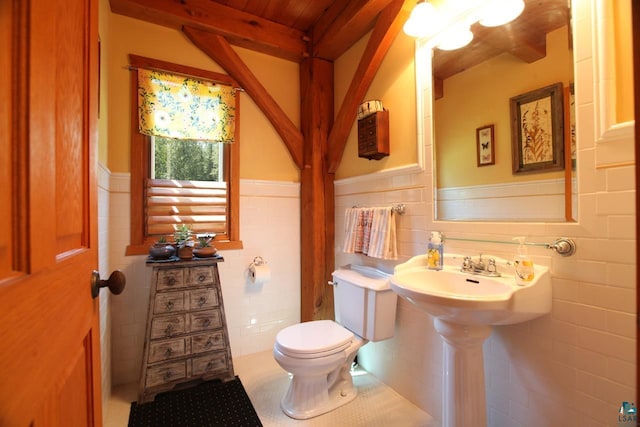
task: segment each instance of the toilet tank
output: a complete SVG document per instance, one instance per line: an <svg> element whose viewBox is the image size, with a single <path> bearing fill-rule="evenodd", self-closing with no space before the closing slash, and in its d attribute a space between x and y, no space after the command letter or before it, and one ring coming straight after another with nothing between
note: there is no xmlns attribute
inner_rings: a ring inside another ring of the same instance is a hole
<svg viewBox="0 0 640 427"><path fill-rule="evenodd" d="M354 265L341 267L333 273L335 321L362 338L372 341L378 341L390 338L394 335L397 299L397 294L392 291L389 280L390 275L371 267Z"/></svg>

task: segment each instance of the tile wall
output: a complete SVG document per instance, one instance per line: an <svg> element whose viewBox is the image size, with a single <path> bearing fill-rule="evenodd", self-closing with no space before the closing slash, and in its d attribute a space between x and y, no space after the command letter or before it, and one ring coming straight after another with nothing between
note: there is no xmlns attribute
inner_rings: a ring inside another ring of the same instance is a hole
<svg viewBox="0 0 640 427"><path fill-rule="evenodd" d="M352 205L371 206L402 202L407 205L406 214L398 218L400 262L425 251L428 231L438 230L451 237L510 241L514 236L526 235L530 241L547 242L563 236L574 238L578 251L571 257L563 258L542 247L530 248L534 262L549 266L552 274L552 312L542 317L519 325L494 327L484 347L488 425L492 427L537 427L541 426L598 427L618 425L618 410L623 402L636 400L636 249L633 125L605 123L610 111L606 94L609 83L596 61L607 43L598 43L605 31L602 16L596 16L608 2L580 1L574 8L578 153L578 221L574 223L517 222L507 223L437 221L433 215L430 101L418 106L425 123L419 130L423 158L420 166L336 181L336 230L342 230L344 209ZM399 300L395 335L391 340L366 344L358 358L365 368L436 418L441 421L442 345L429 316L404 300ZM445 241L445 251L477 256L480 252L508 258L514 255L515 246L478 242L449 241ZM360 262L392 272L393 264L358 255L340 253L342 236L336 234L336 265ZM423 67L429 66L430 55L425 55L425 62L416 61L416 74L428 76ZM431 99L431 92L424 82L417 82L424 100Z"/></svg>
<svg viewBox="0 0 640 427"><path fill-rule="evenodd" d="M299 183L242 180L240 186L241 236L245 249L220 251L225 260L219 267L232 354L238 356L271 349L277 333L283 327L300 322L300 270ZM120 269L126 273L127 285L122 295L112 298L103 313L105 320L111 320L104 330L112 334L103 338L103 351L112 350L105 355L104 365L111 368L111 381L113 385L137 382L139 377L147 314L151 268L145 264L145 256L124 256L129 234L129 174L109 174L108 189L101 189L100 212L109 211L102 224L109 229L109 240L101 254L102 262L108 262L109 270ZM271 280L261 286L254 285L248 278L248 266L256 256L261 256L271 269Z"/></svg>
<svg viewBox="0 0 640 427"><path fill-rule="evenodd" d="M542 248L529 250L535 262L550 266L553 274L553 304L552 313L536 320L518 325L496 327L485 344L485 369L489 426L598 426L615 425L619 404L635 398L635 272L634 261L635 217L631 209L635 193L631 187L633 168L629 166L602 171L602 180L608 183L593 195L601 207L595 211L582 204L581 219L598 225L593 235L575 236L576 228L568 225L562 234L575 238L579 250L572 258L562 259ZM429 315L404 300L399 299L395 335L391 340L366 344L359 357L360 363L384 382L431 414L437 420L441 420L442 345ZM410 172L405 174L398 172L393 176L364 178L336 183L336 230L344 230L344 210L352 205L367 206L385 205L401 202L406 204L406 214L397 218L400 262L425 251L428 231L443 230L450 235L508 240L517 234L534 234L537 228L525 225L507 226L504 233L482 233L466 230L459 235L455 225L431 222L425 191L419 182L431 176ZM513 257L515 248L509 245L446 242L445 250L476 256L481 251L506 258ZM355 263L370 265L392 273L394 263L340 252L342 236L336 234L336 265ZM602 201L615 198L617 208ZM554 237L541 235L540 241Z"/></svg>

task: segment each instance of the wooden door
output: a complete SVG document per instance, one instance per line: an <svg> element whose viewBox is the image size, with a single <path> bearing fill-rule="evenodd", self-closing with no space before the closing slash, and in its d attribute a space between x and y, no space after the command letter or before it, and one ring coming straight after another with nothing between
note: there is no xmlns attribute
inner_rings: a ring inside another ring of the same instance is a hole
<svg viewBox="0 0 640 427"><path fill-rule="evenodd" d="M92 299L90 289L91 271L97 267L96 191L95 158L97 135L98 37L97 36L97 0L0 0L0 362L0 426L101 426L100 357L98 299Z"/></svg>

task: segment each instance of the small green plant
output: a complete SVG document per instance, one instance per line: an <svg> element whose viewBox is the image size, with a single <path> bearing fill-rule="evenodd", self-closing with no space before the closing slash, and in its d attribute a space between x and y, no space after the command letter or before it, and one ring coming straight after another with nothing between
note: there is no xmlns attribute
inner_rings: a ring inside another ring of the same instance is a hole
<svg viewBox="0 0 640 427"><path fill-rule="evenodd" d="M180 224L176 229L174 233L174 239L179 248L182 248L186 246L193 246L192 235L191 227L187 224Z"/></svg>
<svg viewBox="0 0 640 427"><path fill-rule="evenodd" d="M215 234L206 234L204 235L200 235L197 237L201 248L210 247L211 247L211 241L215 238Z"/></svg>
<svg viewBox="0 0 640 427"><path fill-rule="evenodd" d="M167 243L166 237L163 235L162 235L158 238L157 243L159 244L163 244Z"/></svg>

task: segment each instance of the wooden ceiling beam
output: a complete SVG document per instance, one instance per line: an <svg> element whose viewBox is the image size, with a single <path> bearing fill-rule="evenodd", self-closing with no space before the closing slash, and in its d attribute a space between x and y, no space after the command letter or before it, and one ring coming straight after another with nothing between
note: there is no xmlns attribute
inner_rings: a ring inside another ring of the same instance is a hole
<svg viewBox="0 0 640 427"><path fill-rule="evenodd" d="M309 55L308 37L304 32L212 1L188 0L110 0L112 12L179 30L184 26L207 31L223 36L232 44L281 58L298 62Z"/></svg>
<svg viewBox="0 0 640 427"><path fill-rule="evenodd" d="M234 50L224 37L195 28L184 26L183 31L192 42L196 46L226 70L228 74L238 82L263 112L283 141L298 168L302 169L304 165L303 154L303 135L280 107L269 93Z"/></svg>
<svg viewBox="0 0 640 427"><path fill-rule="evenodd" d="M347 2L337 0L331 8L325 12L313 28L311 36L314 41L312 56L334 61L347 50L358 40L372 28L376 18L382 10L388 6L392 0L353 0Z"/></svg>
<svg viewBox="0 0 640 427"><path fill-rule="evenodd" d="M410 0L401 0L393 0L379 15L358 66L352 79L330 134L328 144L328 173L335 173L341 161L348 136L357 114L357 107L362 101L394 39L401 30L404 23L408 17L414 2Z"/></svg>

